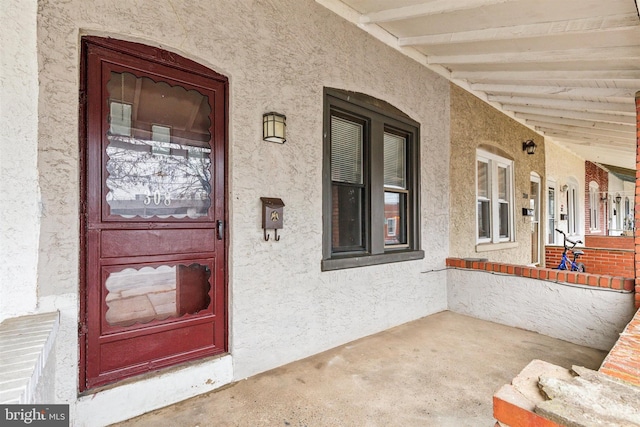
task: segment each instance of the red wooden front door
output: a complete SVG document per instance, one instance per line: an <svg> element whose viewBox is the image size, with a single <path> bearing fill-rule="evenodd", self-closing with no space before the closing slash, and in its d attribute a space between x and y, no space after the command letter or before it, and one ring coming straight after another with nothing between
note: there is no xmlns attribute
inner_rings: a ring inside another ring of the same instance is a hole
<svg viewBox="0 0 640 427"><path fill-rule="evenodd" d="M109 39L88 37L83 39L81 106L82 193L81 314L80 337L81 363L80 386L82 390L185 361L226 352L226 223L225 170L227 127L227 78L202 66L165 50Z"/></svg>

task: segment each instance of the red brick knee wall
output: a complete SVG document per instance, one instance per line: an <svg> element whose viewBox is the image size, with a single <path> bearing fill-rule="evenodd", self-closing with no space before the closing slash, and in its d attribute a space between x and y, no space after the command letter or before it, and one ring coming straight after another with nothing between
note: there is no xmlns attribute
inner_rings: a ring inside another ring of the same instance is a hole
<svg viewBox="0 0 640 427"><path fill-rule="evenodd" d="M547 268L539 268L520 265L480 261L476 259L447 258L446 263L447 267L478 270L543 280L614 289L615 290L633 291L635 282L633 278L616 277L611 275L602 275L591 273L581 273L569 271L564 271Z"/></svg>
<svg viewBox="0 0 640 427"><path fill-rule="evenodd" d="M630 236L608 236L586 235L585 238L585 246L588 248L594 248L617 249L627 250L632 251L634 250L634 238Z"/></svg>
<svg viewBox="0 0 640 427"><path fill-rule="evenodd" d="M590 248L579 248L585 253L577 261L585 264L586 272L595 274L617 276L628 278L635 278L634 263L634 251L632 250L601 248ZM545 265L549 268L557 267L560 261L564 247L550 246L545 246ZM568 256L571 260L572 256L569 252Z"/></svg>

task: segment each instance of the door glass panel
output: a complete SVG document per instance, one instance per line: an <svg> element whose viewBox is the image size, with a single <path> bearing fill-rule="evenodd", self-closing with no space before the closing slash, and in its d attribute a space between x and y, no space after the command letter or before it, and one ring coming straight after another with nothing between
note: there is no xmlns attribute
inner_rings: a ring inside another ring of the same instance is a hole
<svg viewBox="0 0 640 427"><path fill-rule="evenodd" d="M161 320L173 317L179 317L186 314L194 314L208 307L211 300L209 296L210 284L209 285L210 270L207 266L193 264L189 266L183 265L171 266L163 265L156 268L150 267L144 267L140 269L128 268L109 274L105 284L106 292L105 300L107 305L106 320L111 326L130 326L137 323L147 323L154 320Z"/></svg>
<svg viewBox="0 0 640 427"><path fill-rule="evenodd" d="M555 213L556 209L555 204L555 187L549 187L548 190L548 244L555 244Z"/></svg>
<svg viewBox="0 0 640 427"><path fill-rule="evenodd" d="M534 216L530 219L533 221L539 221L539 208L538 203L539 191L540 191L538 182L531 181L530 190L530 207L534 212Z"/></svg>
<svg viewBox="0 0 640 427"><path fill-rule="evenodd" d="M109 128L107 136L109 142L106 152L108 156L106 185L109 190L105 197L112 215L117 215L127 218L139 217L146 218L195 218L206 216L211 205L211 175L210 118L211 108L208 97L195 90L188 90L180 86L171 86L164 82L156 82L146 77L139 78L132 74L111 72L111 77L107 85L109 109Z"/></svg>
<svg viewBox="0 0 640 427"><path fill-rule="evenodd" d="M531 175L530 188L530 209L533 209L533 217L531 217L531 263L536 264L540 263L540 205L540 184L537 177Z"/></svg>

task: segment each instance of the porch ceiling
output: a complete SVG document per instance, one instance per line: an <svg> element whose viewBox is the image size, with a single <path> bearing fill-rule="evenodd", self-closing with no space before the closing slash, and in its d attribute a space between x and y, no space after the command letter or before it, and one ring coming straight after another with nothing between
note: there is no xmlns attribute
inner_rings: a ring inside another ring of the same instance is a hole
<svg viewBox="0 0 640 427"><path fill-rule="evenodd" d="M637 0L315 0L374 36L479 97L521 123L590 161L635 169L636 137L635 93L640 90L640 21Z"/></svg>

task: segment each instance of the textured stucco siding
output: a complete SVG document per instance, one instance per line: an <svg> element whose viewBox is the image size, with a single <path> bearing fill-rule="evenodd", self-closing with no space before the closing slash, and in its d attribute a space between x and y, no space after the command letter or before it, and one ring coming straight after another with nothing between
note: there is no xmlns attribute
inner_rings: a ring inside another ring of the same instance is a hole
<svg viewBox="0 0 640 427"><path fill-rule="evenodd" d="M529 207L528 197L530 190L530 177L532 172L538 173L544 185L545 169L545 145L542 137L479 99L452 84L451 89L451 156L450 241L450 256L459 258L479 257L494 261L517 264L527 264L531 262L531 231L530 218L522 216L522 208ZM476 149L489 146L498 150L514 162L514 219L516 247L478 252L476 248ZM527 155L522 149L522 142L533 139L538 146L534 155ZM541 213L545 213L544 188L541 184Z"/></svg>
<svg viewBox="0 0 640 427"><path fill-rule="evenodd" d="M596 289L520 277L482 272L451 269L447 273L449 309L455 312L498 323L533 331L580 345L608 351L615 343L619 335L634 314L633 293Z"/></svg>
<svg viewBox="0 0 640 427"><path fill-rule="evenodd" d="M142 2L69 0L64 2L39 2L38 15L39 105L38 164L44 210L41 228L38 273L47 280L41 282L40 295L47 305L61 310L62 318L57 355L59 381L56 395L59 402L75 402L78 370L77 335L79 176L78 105L80 39L82 35L108 36L165 48L194 60L230 78L229 137L229 332L234 379L239 379L386 328L446 309L446 273L423 275L422 271L443 269L448 252L449 202L449 83L310 0L178 2L159 0L150 7ZM421 124L421 238L426 255L424 260L330 272L320 272L322 250L322 131L323 86L362 92L394 105ZM77 410L79 419L87 420L94 410L105 416L120 417L101 395L141 411L169 403L162 394L172 393L161 376L99 393L97 399L83 398ZM263 241L259 197L281 197L286 205L280 242ZM220 364L222 379L193 375L203 368L166 373L196 394L228 380L228 362ZM262 113L273 110L287 114L287 142L283 145L262 142Z"/></svg>
<svg viewBox="0 0 640 427"><path fill-rule="evenodd" d="M38 174L36 167L38 119L37 115L38 83L38 66L36 50L37 32L36 22L37 6L36 2L17 0L3 0L0 12L0 119L0 259L4 262L0 263L0 321L6 318L31 312L36 309L37 254L40 220Z"/></svg>

